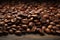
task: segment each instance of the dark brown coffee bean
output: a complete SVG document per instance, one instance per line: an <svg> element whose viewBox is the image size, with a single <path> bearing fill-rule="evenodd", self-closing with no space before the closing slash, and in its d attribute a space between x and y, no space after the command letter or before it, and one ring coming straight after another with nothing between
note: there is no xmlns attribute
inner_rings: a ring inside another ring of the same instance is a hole
<svg viewBox="0 0 60 40"><path fill-rule="evenodd" d="M45 30L46 28L46 26L42 26L42 30Z"/></svg>
<svg viewBox="0 0 60 40"><path fill-rule="evenodd" d="M13 25L10 27L15 28L16 28L16 25Z"/></svg>
<svg viewBox="0 0 60 40"><path fill-rule="evenodd" d="M16 30L15 33L16 34L20 34L22 32L20 30Z"/></svg>
<svg viewBox="0 0 60 40"><path fill-rule="evenodd" d="M52 25L48 25L48 28L51 29L52 27Z"/></svg>
<svg viewBox="0 0 60 40"><path fill-rule="evenodd" d="M60 33L60 30L56 30L57 33Z"/></svg>
<svg viewBox="0 0 60 40"><path fill-rule="evenodd" d="M8 24L5 24L5 26L8 26Z"/></svg>
<svg viewBox="0 0 60 40"><path fill-rule="evenodd" d="M35 32L37 28L36 26L33 26L31 30L31 32Z"/></svg>
<svg viewBox="0 0 60 40"><path fill-rule="evenodd" d="M33 17L32 17L28 20L31 21L33 20Z"/></svg>
<svg viewBox="0 0 60 40"><path fill-rule="evenodd" d="M48 8L51 9L53 9L53 7Z"/></svg>
<svg viewBox="0 0 60 40"><path fill-rule="evenodd" d="M33 22L29 22L29 26L33 26L35 24Z"/></svg>
<svg viewBox="0 0 60 40"><path fill-rule="evenodd" d="M4 24L4 22L0 22L0 24Z"/></svg>
<svg viewBox="0 0 60 40"><path fill-rule="evenodd" d="M28 27L26 31L28 32L32 32L31 31Z"/></svg>
<svg viewBox="0 0 60 40"><path fill-rule="evenodd" d="M9 32L5 30L3 32L7 34Z"/></svg>
<svg viewBox="0 0 60 40"><path fill-rule="evenodd" d="M28 19L22 19L21 22L24 23L28 23Z"/></svg>
<svg viewBox="0 0 60 40"><path fill-rule="evenodd" d="M13 33L15 32L11 29L10 28L9 33Z"/></svg>
<svg viewBox="0 0 60 40"><path fill-rule="evenodd" d="M53 30L51 30L51 33L55 34L56 32Z"/></svg>
<svg viewBox="0 0 60 40"><path fill-rule="evenodd" d="M11 22L16 22L16 19L11 19Z"/></svg>
<svg viewBox="0 0 60 40"><path fill-rule="evenodd" d="M55 25L55 23L54 22L50 22L51 25Z"/></svg>
<svg viewBox="0 0 60 40"><path fill-rule="evenodd" d="M45 31L47 33L51 33L50 29L46 28Z"/></svg>
<svg viewBox="0 0 60 40"><path fill-rule="evenodd" d="M22 29L23 28L25 29L29 27L26 25L22 25Z"/></svg>
<svg viewBox="0 0 60 40"><path fill-rule="evenodd" d="M43 18L48 18L50 16L46 15L43 15Z"/></svg>
<svg viewBox="0 0 60 40"><path fill-rule="evenodd" d="M10 20L5 19L4 22L9 22Z"/></svg>
<svg viewBox="0 0 60 40"><path fill-rule="evenodd" d="M10 28L14 31L16 31L16 28Z"/></svg>
<svg viewBox="0 0 60 40"><path fill-rule="evenodd" d="M4 32L0 30L0 34Z"/></svg>

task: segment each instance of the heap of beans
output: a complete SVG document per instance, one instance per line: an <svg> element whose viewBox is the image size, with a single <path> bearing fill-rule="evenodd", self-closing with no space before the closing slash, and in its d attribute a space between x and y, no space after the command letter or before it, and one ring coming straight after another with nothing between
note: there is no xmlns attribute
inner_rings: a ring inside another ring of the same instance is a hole
<svg viewBox="0 0 60 40"><path fill-rule="evenodd" d="M51 34L56 34L56 33L60 34L60 4L55 3L57 4L47 3L36 3L34 2L28 3L21 2L17 5L12 5L8 4L2 5L4 4L0 5L0 34L7 33L16 34L29 33L37 33L42 34L46 33Z"/></svg>

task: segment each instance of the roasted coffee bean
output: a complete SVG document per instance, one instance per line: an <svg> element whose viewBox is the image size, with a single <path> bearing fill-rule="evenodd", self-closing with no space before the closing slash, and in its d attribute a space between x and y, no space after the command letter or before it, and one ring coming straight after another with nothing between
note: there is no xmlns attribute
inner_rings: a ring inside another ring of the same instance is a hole
<svg viewBox="0 0 60 40"><path fill-rule="evenodd" d="M33 22L29 22L29 26L33 26L35 24Z"/></svg>
<svg viewBox="0 0 60 40"><path fill-rule="evenodd" d="M20 30L16 30L15 33L16 34L21 34L21 31Z"/></svg>
<svg viewBox="0 0 60 40"><path fill-rule="evenodd" d="M31 32L35 32L37 28L38 27L34 26L33 27L31 30Z"/></svg>
<svg viewBox="0 0 60 40"><path fill-rule="evenodd" d="M15 32L11 29L10 28L9 33L13 34Z"/></svg>
<svg viewBox="0 0 60 40"><path fill-rule="evenodd" d="M55 25L55 23L54 22L50 22L51 25Z"/></svg>
<svg viewBox="0 0 60 40"><path fill-rule="evenodd" d="M0 24L4 24L4 22L0 22Z"/></svg>
<svg viewBox="0 0 60 40"><path fill-rule="evenodd" d="M10 28L14 31L16 31L16 28Z"/></svg>
<svg viewBox="0 0 60 40"><path fill-rule="evenodd" d="M16 28L16 25L13 25L10 27L15 28Z"/></svg>
<svg viewBox="0 0 60 40"><path fill-rule="evenodd" d="M32 17L28 20L31 21L33 20L33 17Z"/></svg>
<svg viewBox="0 0 60 40"><path fill-rule="evenodd" d="M42 30L45 30L46 28L46 26L42 26Z"/></svg>
<svg viewBox="0 0 60 40"><path fill-rule="evenodd" d="M21 22L24 23L28 23L28 19L22 19Z"/></svg>
<svg viewBox="0 0 60 40"><path fill-rule="evenodd" d="M16 19L11 19L11 22L16 22Z"/></svg>
<svg viewBox="0 0 60 40"><path fill-rule="evenodd" d="M22 25L22 28L26 30L28 27L27 25Z"/></svg>
<svg viewBox="0 0 60 40"><path fill-rule="evenodd" d="M60 30L56 30L57 33L60 33Z"/></svg>
<svg viewBox="0 0 60 40"><path fill-rule="evenodd" d="M18 26L16 28L18 29L22 26Z"/></svg>
<svg viewBox="0 0 60 40"><path fill-rule="evenodd" d="M52 27L52 25L48 25L48 28L51 29Z"/></svg>
<svg viewBox="0 0 60 40"><path fill-rule="evenodd" d="M32 32L31 31L28 27L26 31L28 32Z"/></svg>
<svg viewBox="0 0 60 40"><path fill-rule="evenodd" d="M46 33L51 33L51 30L47 28L45 30Z"/></svg>
<svg viewBox="0 0 60 40"><path fill-rule="evenodd" d="M4 32L0 30L0 34Z"/></svg>
<svg viewBox="0 0 60 40"><path fill-rule="evenodd" d="M8 34L8 31L4 30L3 32L7 34Z"/></svg>

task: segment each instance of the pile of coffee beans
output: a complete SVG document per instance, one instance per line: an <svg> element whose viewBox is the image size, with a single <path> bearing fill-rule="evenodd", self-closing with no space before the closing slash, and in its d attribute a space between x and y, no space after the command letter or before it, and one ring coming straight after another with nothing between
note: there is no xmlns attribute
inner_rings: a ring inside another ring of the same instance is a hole
<svg viewBox="0 0 60 40"><path fill-rule="evenodd" d="M60 4L56 3L55 4L51 3L37 3L33 2L29 3L19 2L16 6L13 2L13 5L9 4L4 4L0 5L0 34L4 34L2 33L6 34L4 33L11 34L16 34L29 33L33 33L46 34L44 33L51 34L56 34L56 33L60 34Z"/></svg>

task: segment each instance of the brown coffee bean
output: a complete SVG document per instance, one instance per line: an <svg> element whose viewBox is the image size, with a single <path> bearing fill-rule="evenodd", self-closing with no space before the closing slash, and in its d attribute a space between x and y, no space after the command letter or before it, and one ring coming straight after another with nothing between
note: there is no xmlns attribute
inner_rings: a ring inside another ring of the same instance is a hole
<svg viewBox="0 0 60 40"><path fill-rule="evenodd" d="M34 20L34 22L38 22L38 20Z"/></svg>
<svg viewBox="0 0 60 40"><path fill-rule="evenodd" d="M0 27L0 30L4 29L2 28L4 27Z"/></svg>
<svg viewBox="0 0 60 40"><path fill-rule="evenodd" d="M26 23L27 24L28 23L28 19L22 19L21 21L22 23Z"/></svg>
<svg viewBox="0 0 60 40"><path fill-rule="evenodd" d="M60 18L60 14L58 12L57 16Z"/></svg>
<svg viewBox="0 0 60 40"><path fill-rule="evenodd" d="M33 17L32 17L28 20L31 21L33 20Z"/></svg>
<svg viewBox="0 0 60 40"><path fill-rule="evenodd" d="M47 23L51 22L49 21L51 20L46 20Z"/></svg>
<svg viewBox="0 0 60 40"><path fill-rule="evenodd" d="M32 32L31 31L28 27L26 31L28 32Z"/></svg>
<svg viewBox="0 0 60 40"><path fill-rule="evenodd" d="M0 34L4 32L0 30Z"/></svg>
<svg viewBox="0 0 60 40"><path fill-rule="evenodd" d="M42 23L40 22L35 23L38 25L39 25Z"/></svg>
<svg viewBox="0 0 60 40"><path fill-rule="evenodd" d="M43 15L43 18L47 18L50 17L46 14L47 15Z"/></svg>
<svg viewBox="0 0 60 40"><path fill-rule="evenodd" d="M57 33L53 30L51 30L52 33Z"/></svg>
<svg viewBox="0 0 60 40"><path fill-rule="evenodd" d="M9 22L10 20L5 19L4 22Z"/></svg>
<svg viewBox="0 0 60 40"><path fill-rule="evenodd" d="M8 26L8 24L5 24L5 26Z"/></svg>
<svg viewBox="0 0 60 40"><path fill-rule="evenodd" d="M50 22L51 25L55 25L55 23L54 22Z"/></svg>
<svg viewBox="0 0 60 40"><path fill-rule="evenodd" d="M42 30L45 30L46 28L46 26L42 26Z"/></svg>
<svg viewBox="0 0 60 40"><path fill-rule="evenodd" d="M0 24L4 24L4 22L0 22Z"/></svg>
<svg viewBox="0 0 60 40"><path fill-rule="evenodd" d="M14 31L16 31L16 28L10 28Z"/></svg>
<svg viewBox="0 0 60 40"><path fill-rule="evenodd" d="M52 27L52 25L48 25L48 28L51 29Z"/></svg>
<svg viewBox="0 0 60 40"><path fill-rule="evenodd" d="M30 15L33 17L37 17L37 15Z"/></svg>
<svg viewBox="0 0 60 40"><path fill-rule="evenodd" d="M33 22L29 22L29 26L33 26L35 24Z"/></svg>
<svg viewBox="0 0 60 40"><path fill-rule="evenodd" d="M16 30L15 33L16 34L20 34L22 32L20 30Z"/></svg>
<svg viewBox="0 0 60 40"><path fill-rule="evenodd" d="M13 33L15 32L11 29L10 28L9 33Z"/></svg>
<svg viewBox="0 0 60 40"><path fill-rule="evenodd" d="M46 28L45 31L47 33L51 33L50 29Z"/></svg>
<svg viewBox="0 0 60 40"><path fill-rule="evenodd" d="M16 25L13 25L10 27L15 28L16 28Z"/></svg>
<svg viewBox="0 0 60 40"><path fill-rule="evenodd" d="M39 29L39 33L43 33L42 29Z"/></svg>
<svg viewBox="0 0 60 40"><path fill-rule="evenodd" d="M15 28L20 28L22 26L18 26Z"/></svg>
<svg viewBox="0 0 60 40"><path fill-rule="evenodd" d="M15 22L16 20L15 19L11 19L11 22Z"/></svg>
<svg viewBox="0 0 60 40"><path fill-rule="evenodd" d="M21 27L26 29L28 26L26 25L21 25L23 26Z"/></svg>
<svg viewBox="0 0 60 40"><path fill-rule="evenodd" d="M36 26L33 26L31 30L31 32L35 32L37 28Z"/></svg>
<svg viewBox="0 0 60 40"><path fill-rule="evenodd" d="M8 15L7 18L11 18L13 17Z"/></svg>
<svg viewBox="0 0 60 40"><path fill-rule="evenodd" d="M3 32L7 34L9 32L5 30Z"/></svg>
<svg viewBox="0 0 60 40"><path fill-rule="evenodd" d="M9 29L12 27L9 26L5 28Z"/></svg>
<svg viewBox="0 0 60 40"><path fill-rule="evenodd" d="M58 27L54 26L53 25L52 29L56 30L60 29Z"/></svg>
<svg viewBox="0 0 60 40"><path fill-rule="evenodd" d="M56 30L57 33L60 33L60 30Z"/></svg>
<svg viewBox="0 0 60 40"><path fill-rule="evenodd" d="M48 8L51 9L53 9L53 7Z"/></svg>
<svg viewBox="0 0 60 40"><path fill-rule="evenodd" d="M23 19L21 17L17 17L17 19Z"/></svg>
<svg viewBox="0 0 60 40"><path fill-rule="evenodd" d="M56 24L56 27L60 27L60 24Z"/></svg>

